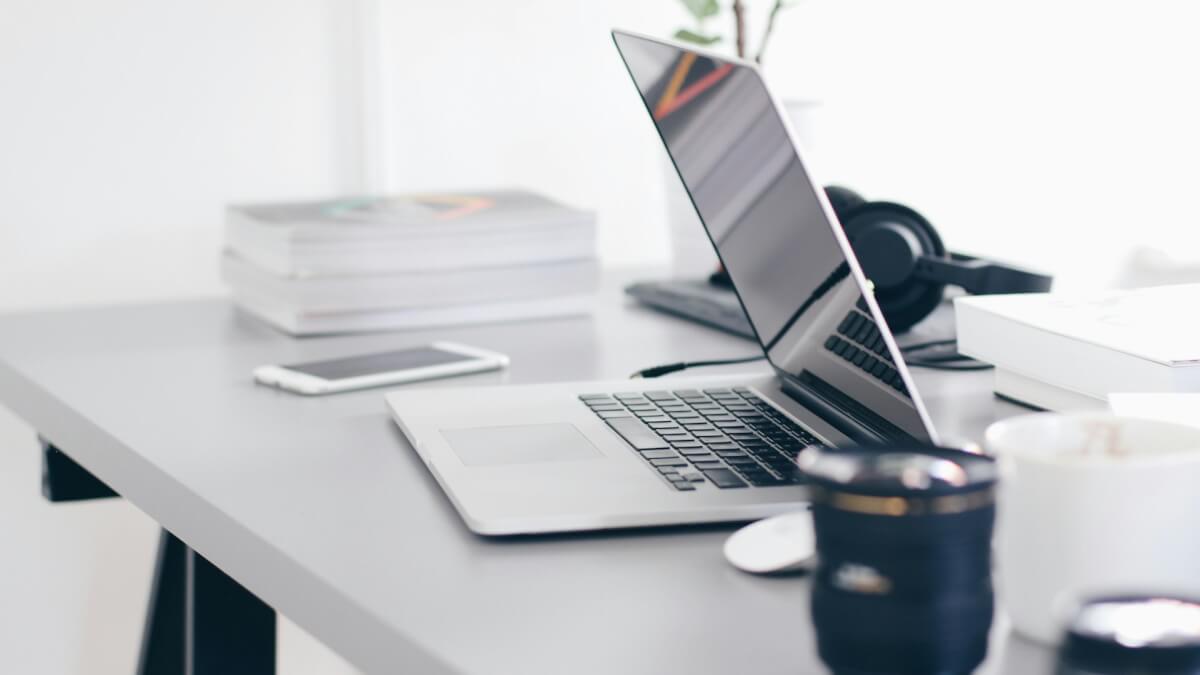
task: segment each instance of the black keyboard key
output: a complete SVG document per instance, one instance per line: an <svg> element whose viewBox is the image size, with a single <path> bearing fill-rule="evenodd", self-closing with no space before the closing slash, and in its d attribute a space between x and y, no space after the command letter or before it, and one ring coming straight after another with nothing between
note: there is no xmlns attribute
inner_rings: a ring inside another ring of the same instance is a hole
<svg viewBox="0 0 1200 675"><path fill-rule="evenodd" d="M602 411L609 411L626 410L623 406L619 405L615 403L602 403L588 404L588 407L597 412Z"/></svg>
<svg viewBox="0 0 1200 675"><path fill-rule="evenodd" d="M698 442L694 440L689 439L684 441L673 441L669 444L674 448L678 450L688 449L689 450L702 450L703 446Z"/></svg>
<svg viewBox="0 0 1200 675"><path fill-rule="evenodd" d="M866 318L861 314L852 312L851 321L846 332L849 335L853 335L860 331L868 323Z"/></svg>
<svg viewBox="0 0 1200 675"><path fill-rule="evenodd" d="M683 467L688 465L687 461L681 458L666 458L662 459L651 459L650 463L657 467Z"/></svg>
<svg viewBox="0 0 1200 675"><path fill-rule="evenodd" d="M859 328L857 332L853 336L854 340L859 343L862 344L869 340L872 333L873 327L869 322L864 322L863 326Z"/></svg>
<svg viewBox="0 0 1200 675"><path fill-rule="evenodd" d="M680 491L693 491L697 488L690 481L682 480L675 481L671 481L673 486Z"/></svg>
<svg viewBox="0 0 1200 675"><path fill-rule="evenodd" d="M746 487L746 483L731 470L726 468L716 468L714 469L703 469L702 473L719 488L724 489Z"/></svg>
<svg viewBox="0 0 1200 675"><path fill-rule="evenodd" d="M662 438L669 442L668 443L676 441L687 441L692 440L690 436L686 434L662 434Z"/></svg>
<svg viewBox="0 0 1200 675"><path fill-rule="evenodd" d="M676 446L676 450L682 455L690 459L697 458L701 458L711 456L711 453L706 449L698 445L695 447L682 447Z"/></svg>
<svg viewBox="0 0 1200 675"><path fill-rule="evenodd" d="M837 345L837 336L830 336L824 343L825 348L830 351L833 351Z"/></svg>
<svg viewBox="0 0 1200 675"><path fill-rule="evenodd" d="M857 315L851 311L842 321L837 328L837 332L844 334L847 334L853 324L854 320Z"/></svg>
<svg viewBox="0 0 1200 675"><path fill-rule="evenodd" d="M715 443L709 442L711 443L705 443L710 450L720 453L721 452L740 451L741 449L739 445L731 442Z"/></svg>
<svg viewBox="0 0 1200 675"><path fill-rule="evenodd" d="M670 459L678 457L677 453L669 449L657 449L653 450L646 450L640 451L641 456L647 460L666 459Z"/></svg>
<svg viewBox="0 0 1200 675"><path fill-rule="evenodd" d="M755 487L771 487L791 484L788 481L769 474L764 474L746 477Z"/></svg>
<svg viewBox="0 0 1200 675"><path fill-rule="evenodd" d="M608 425L628 442L636 450L666 449L669 445L653 431L639 420L632 418L615 418L605 420Z"/></svg>
<svg viewBox="0 0 1200 675"><path fill-rule="evenodd" d="M718 460L714 459L712 460L697 460L693 462L695 467L702 470L707 469L724 468L725 464Z"/></svg>

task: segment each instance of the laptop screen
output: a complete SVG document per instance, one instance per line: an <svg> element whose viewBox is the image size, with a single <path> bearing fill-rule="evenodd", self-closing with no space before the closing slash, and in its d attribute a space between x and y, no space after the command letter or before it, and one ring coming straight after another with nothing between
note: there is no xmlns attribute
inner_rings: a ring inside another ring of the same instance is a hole
<svg viewBox="0 0 1200 675"><path fill-rule="evenodd" d="M837 227L817 187L808 175L761 77L755 69L649 39L614 31L616 44L772 365L792 388L802 390L804 400L838 419L852 437L887 440L932 439L920 401L910 395L903 364L874 306L863 299L860 271L847 260L853 253L833 232Z"/></svg>

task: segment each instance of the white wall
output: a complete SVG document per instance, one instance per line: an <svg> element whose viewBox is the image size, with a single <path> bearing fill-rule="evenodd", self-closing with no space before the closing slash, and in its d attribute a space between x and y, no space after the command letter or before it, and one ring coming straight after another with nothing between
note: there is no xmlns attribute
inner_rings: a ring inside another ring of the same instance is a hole
<svg viewBox="0 0 1200 675"><path fill-rule="evenodd" d="M355 85L355 77L340 74L357 63L353 18L339 0L206 0L199 2L153 0L0 0L0 310L59 304L108 302L219 292L215 257L220 241L221 205L228 201L322 194L354 188L362 178L355 107L337 105ZM40 498L36 433L0 406L0 672L45 675L131 673L135 667L157 535L156 525L130 504L118 501L53 506ZM285 620L280 620L281 673L349 673L353 669Z"/></svg>
<svg viewBox="0 0 1200 675"><path fill-rule="evenodd" d="M1197 4L1183 0L980 0L805 0L782 16L766 61L768 78L783 96L822 100L816 132L818 171L870 195L909 202L933 220L951 246L1057 270L1067 286L1110 282L1134 243L1164 243L1200 259L1200 229L1190 200L1200 154L1200 89L1192 85L1200 44L1191 37L1200 15ZM383 0L387 120L392 123L386 184L396 189L505 183L530 185L601 211L603 253L613 261L659 259L665 255L661 152L605 32L613 24L664 36L686 20L675 0L533 0L516 4L455 0L423 4ZM768 0L748 1L754 19L764 16Z"/></svg>
<svg viewBox="0 0 1200 675"><path fill-rule="evenodd" d="M517 3L452 0L424 3L381 0L385 121L391 131L387 134L385 184L393 189L467 188L499 184L530 187L600 212L602 253L609 262L664 261L667 251L662 190L664 155L606 31L615 24L648 27L659 34L669 31L681 16L673 1L527 0Z"/></svg>
<svg viewBox="0 0 1200 675"><path fill-rule="evenodd" d="M150 0L3 0L0 4L0 254L0 307L153 297L217 291L216 254L220 239L221 206L228 201L325 194L353 187L360 176L355 141L357 114L338 100L356 100L343 91L354 82L339 75L353 51L351 19L338 0L208 0L201 2Z"/></svg>
<svg viewBox="0 0 1200 675"><path fill-rule="evenodd" d="M615 25L665 36L687 19L674 0L526 0L522 2L361 0L154 2L150 0L4 0L0 7L0 77L6 97L0 109L0 307L168 296L219 290L214 259L220 240L220 207L228 201L322 195L371 185L398 190L522 184L600 211L602 253L610 263L660 261L667 255L663 154L606 34ZM1135 243L1158 243L1180 257L1200 258L1200 232L1189 201L1200 149L1200 95L1191 83L1200 45L1189 37L1200 7L1184 0L979 0L805 0L782 16L767 62L768 79L784 97L819 98L816 167L826 176L878 197L907 201L930 216L951 246L1057 269L1069 286L1108 282ZM363 78L378 84L378 107L363 111L358 85ZM768 0L749 0L753 25L762 20ZM377 70L363 69L377 42Z"/></svg>

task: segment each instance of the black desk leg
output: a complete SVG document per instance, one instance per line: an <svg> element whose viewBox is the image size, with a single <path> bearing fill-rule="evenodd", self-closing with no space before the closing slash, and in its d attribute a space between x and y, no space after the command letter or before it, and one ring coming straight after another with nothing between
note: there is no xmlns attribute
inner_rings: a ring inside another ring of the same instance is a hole
<svg viewBox="0 0 1200 675"><path fill-rule="evenodd" d="M269 675L275 672L276 650L276 620L274 610L168 532L162 532L137 675Z"/></svg>
<svg viewBox="0 0 1200 675"><path fill-rule="evenodd" d="M185 675L253 675L274 673L276 657L276 619L274 610L197 553L189 549L187 555Z"/></svg>
<svg viewBox="0 0 1200 675"><path fill-rule="evenodd" d="M152 582L137 673L141 675L163 675L182 672L184 663L185 635L185 622L186 560L187 548L182 542L164 529L160 536L154 575Z"/></svg>
<svg viewBox="0 0 1200 675"><path fill-rule="evenodd" d="M255 596L164 529L161 534L137 671L138 675L269 675L275 673L276 653L276 619L274 611ZM42 484L44 497L52 502L85 500L120 496L109 487L46 440L41 439L43 462Z"/></svg>
<svg viewBox="0 0 1200 675"><path fill-rule="evenodd" d="M44 438L39 438L42 454L42 494L49 502L59 502L97 499L118 496L114 491Z"/></svg>

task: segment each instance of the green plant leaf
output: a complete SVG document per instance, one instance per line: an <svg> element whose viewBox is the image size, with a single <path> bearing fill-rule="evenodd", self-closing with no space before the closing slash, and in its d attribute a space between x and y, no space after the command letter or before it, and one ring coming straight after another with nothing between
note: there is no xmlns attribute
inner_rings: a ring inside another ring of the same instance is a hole
<svg viewBox="0 0 1200 675"><path fill-rule="evenodd" d="M719 12L720 8L717 0L680 0L688 12L698 20L702 20L715 15Z"/></svg>
<svg viewBox="0 0 1200 675"><path fill-rule="evenodd" d="M705 35L686 29L680 29L675 32L674 38L678 40L700 45L711 45L718 42L723 38L719 35Z"/></svg>

